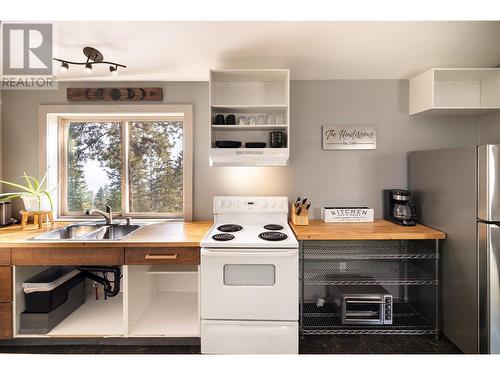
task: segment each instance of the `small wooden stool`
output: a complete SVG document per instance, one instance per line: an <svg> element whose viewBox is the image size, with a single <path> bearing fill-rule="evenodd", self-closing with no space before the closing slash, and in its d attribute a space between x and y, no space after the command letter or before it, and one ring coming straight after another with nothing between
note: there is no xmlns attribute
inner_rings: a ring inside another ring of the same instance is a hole
<svg viewBox="0 0 500 375"><path fill-rule="evenodd" d="M38 229L41 229L43 224L46 221L50 221L53 225L54 221L52 211L48 210L44 211L30 211L22 210L20 211L21 217L21 228L23 231L26 227L29 217L33 216L33 224L38 223Z"/></svg>

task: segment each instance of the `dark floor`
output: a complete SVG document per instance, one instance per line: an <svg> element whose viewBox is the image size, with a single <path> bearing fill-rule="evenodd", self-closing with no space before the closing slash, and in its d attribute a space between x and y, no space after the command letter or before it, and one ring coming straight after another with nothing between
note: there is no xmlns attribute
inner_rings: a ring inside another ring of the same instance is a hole
<svg viewBox="0 0 500 375"><path fill-rule="evenodd" d="M302 337L300 344L300 354L453 354L462 352L443 336L437 339L433 336L372 335L362 336L358 335L322 336L311 335ZM72 345L18 345L0 346L0 353L54 354L200 354L200 345L111 345L102 343L98 345L94 344Z"/></svg>
<svg viewBox="0 0 500 375"><path fill-rule="evenodd" d="M50 345L36 346L32 345L26 346L0 346L0 353L12 353L35 354L200 354L200 346L183 346L161 345L115 345L101 344L99 345Z"/></svg>
<svg viewBox="0 0 500 375"><path fill-rule="evenodd" d="M383 335L306 335L301 339L299 349L301 354L453 354L462 353L459 349L444 336L437 338L433 336L429 336Z"/></svg>

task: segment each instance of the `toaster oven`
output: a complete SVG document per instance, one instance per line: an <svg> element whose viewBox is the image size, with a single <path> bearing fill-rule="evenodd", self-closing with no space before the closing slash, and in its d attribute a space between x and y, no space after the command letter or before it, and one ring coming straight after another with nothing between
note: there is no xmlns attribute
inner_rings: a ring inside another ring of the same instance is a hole
<svg viewBox="0 0 500 375"><path fill-rule="evenodd" d="M388 325L393 323L393 296L384 288L380 286L342 286L340 287L333 287L329 292L333 299L336 310L340 313L342 324L349 325Z"/></svg>
<svg viewBox="0 0 500 375"><path fill-rule="evenodd" d="M11 215L11 203L9 202L0 202L0 226L4 226L12 224L13 222Z"/></svg>

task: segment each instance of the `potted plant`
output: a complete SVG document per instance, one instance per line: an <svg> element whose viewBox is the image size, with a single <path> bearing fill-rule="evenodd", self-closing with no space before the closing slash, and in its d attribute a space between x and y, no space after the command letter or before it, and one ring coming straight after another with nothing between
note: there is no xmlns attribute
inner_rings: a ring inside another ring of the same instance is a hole
<svg viewBox="0 0 500 375"><path fill-rule="evenodd" d="M33 176L29 176L23 171L23 177L26 184L23 185L8 181L0 180L0 183L16 188L19 191L4 193L0 193L0 200L4 200L22 197L26 211L42 211L49 210L53 211L53 204L52 199L48 190L43 188L46 181L47 172L40 181Z"/></svg>

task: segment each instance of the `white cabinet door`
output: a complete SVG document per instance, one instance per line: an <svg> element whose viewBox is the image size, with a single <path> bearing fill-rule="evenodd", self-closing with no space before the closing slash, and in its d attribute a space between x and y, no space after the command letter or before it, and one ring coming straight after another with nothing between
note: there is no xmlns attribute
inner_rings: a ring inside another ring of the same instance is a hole
<svg viewBox="0 0 500 375"><path fill-rule="evenodd" d="M201 311L202 319L266 320L298 320L298 251L294 249L270 249L241 252L229 249L220 250L202 249L201 254Z"/></svg>
<svg viewBox="0 0 500 375"><path fill-rule="evenodd" d="M298 354L298 322L269 322L247 321L207 321L203 320L201 328L201 352L205 354Z"/></svg>

